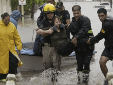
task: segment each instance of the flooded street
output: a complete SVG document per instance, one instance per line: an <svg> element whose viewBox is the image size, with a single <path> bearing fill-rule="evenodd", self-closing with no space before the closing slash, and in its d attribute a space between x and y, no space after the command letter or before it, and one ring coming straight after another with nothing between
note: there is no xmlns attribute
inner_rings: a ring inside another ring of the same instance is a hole
<svg viewBox="0 0 113 85"><path fill-rule="evenodd" d="M17 80L16 85L73 85L77 85L77 77L76 66L76 62L71 65L65 65L61 67L61 72L59 72L57 78L58 82L55 84L52 83L51 80L51 70L49 69L46 71L43 70L45 69L41 69L37 71L33 71L31 68L29 71L23 71L19 70L19 73L17 75L18 82ZM98 20L97 9L99 8L94 8L96 4L97 5L101 2L64 2L65 9L69 11L71 17L73 16L72 11L72 6L76 4L80 5L81 7L81 11L82 15L88 16L90 18L91 22L92 29L95 36L101 29L101 23L99 19ZM103 85L104 79L104 77L102 73L101 72L99 64L99 60L102 52L104 48L104 39L95 45L95 51L97 51L97 52L91 62L91 67L90 65L91 70L90 72L88 85ZM21 38L22 42L34 42L36 34L33 30L36 28L37 28L36 20L40 13L40 10L36 10L38 11L34 14L34 20L32 20L28 18L25 19L25 26L23 27L21 27L21 23L19 21L18 27L19 28L17 28ZM112 61L108 61L107 65L108 67L109 72L113 72ZM112 15L112 12L108 12L108 14ZM6 84L2 83L0 85L4 85ZM32 38L33 36L33 40ZM25 31L26 30L28 31Z"/></svg>

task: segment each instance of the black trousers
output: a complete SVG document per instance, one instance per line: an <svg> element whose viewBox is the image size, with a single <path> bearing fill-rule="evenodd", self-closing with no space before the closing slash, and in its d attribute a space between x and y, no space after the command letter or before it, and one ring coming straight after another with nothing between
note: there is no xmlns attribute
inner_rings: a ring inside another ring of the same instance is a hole
<svg viewBox="0 0 113 85"><path fill-rule="evenodd" d="M70 40L70 33L69 29L66 29L66 34L68 39Z"/></svg>
<svg viewBox="0 0 113 85"><path fill-rule="evenodd" d="M89 50L91 49L88 50L83 52L80 52L76 51L77 67L78 67L77 70L78 71L90 71L90 61L92 57L93 53L93 50Z"/></svg>
<svg viewBox="0 0 113 85"><path fill-rule="evenodd" d="M17 72L18 63L18 59L10 52L9 53L9 72L8 73L12 74L16 74ZM8 74L0 74L0 79L5 79L7 75Z"/></svg>

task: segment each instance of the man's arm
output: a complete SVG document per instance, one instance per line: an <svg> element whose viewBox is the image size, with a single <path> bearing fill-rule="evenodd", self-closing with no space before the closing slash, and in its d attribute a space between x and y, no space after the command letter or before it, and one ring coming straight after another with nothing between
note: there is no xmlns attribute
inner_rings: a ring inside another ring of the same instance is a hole
<svg viewBox="0 0 113 85"><path fill-rule="evenodd" d="M48 28L48 27L42 29L47 29L49 30L36 29L38 30L36 31L38 35L39 34L40 34L44 37L48 35L54 33L52 32L57 31L57 26L54 26L52 27L48 29Z"/></svg>
<svg viewBox="0 0 113 85"><path fill-rule="evenodd" d="M69 28L70 22L70 15L68 11L66 10L65 9L66 13L66 23L65 26L66 24L68 29Z"/></svg>
<svg viewBox="0 0 113 85"><path fill-rule="evenodd" d="M98 42L105 37L106 34L103 32L102 31L102 30L105 31L102 29L100 33L99 33L94 37L90 39L90 42L93 43L97 43Z"/></svg>
<svg viewBox="0 0 113 85"><path fill-rule="evenodd" d="M37 32L36 30L37 34L45 35L43 34L48 34L48 35L53 33L54 31L50 29L49 30L45 30L39 29Z"/></svg>
<svg viewBox="0 0 113 85"><path fill-rule="evenodd" d="M109 22L108 22L104 24L103 29L101 29L100 33L98 33L95 37L91 38L87 43L89 44L92 43L96 43L100 41L101 39L105 38L108 33L109 35L109 32L111 28Z"/></svg>
<svg viewBox="0 0 113 85"><path fill-rule="evenodd" d="M75 27L75 23L71 22L69 28L69 30L73 36L75 34L75 30L73 28ZM74 37L71 42L75 45L76 48L77 45L77 39Z"/></svg>
<svg viewBox="0 0 113 85"><path fill-rule="evenodd" d="M69 29L70 21L70 19L66 19L66 23L68 23L64 25L68 28L65 29Z"/></svg>

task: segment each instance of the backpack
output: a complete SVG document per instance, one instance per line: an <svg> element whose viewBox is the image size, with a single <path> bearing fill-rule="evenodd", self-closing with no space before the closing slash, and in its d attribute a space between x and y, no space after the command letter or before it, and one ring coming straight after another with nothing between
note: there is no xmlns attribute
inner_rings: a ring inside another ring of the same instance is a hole
<svg viewBox="0 0 113 85"><path fill-rule="evenodd" d="M42 56L42 45L43 37L41 35L37 34L36 36L34 45L33 50L34 54L38 56Z"/></svg>

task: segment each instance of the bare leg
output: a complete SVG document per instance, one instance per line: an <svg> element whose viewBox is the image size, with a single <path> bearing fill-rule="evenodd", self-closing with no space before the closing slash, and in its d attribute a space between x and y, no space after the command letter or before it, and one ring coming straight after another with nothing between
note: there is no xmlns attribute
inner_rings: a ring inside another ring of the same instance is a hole
<svg viewBox="0 0 113 85"><path fill-rule="evenodd" d="M108 57L102 56L101 57L99 63L100 63L100 67L102 72L106 79L106 75L108 71L108 69L106 65L106 64L109 59Z"/></svg>

